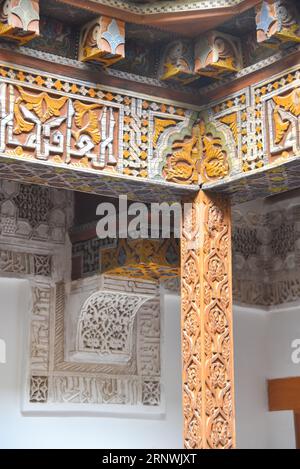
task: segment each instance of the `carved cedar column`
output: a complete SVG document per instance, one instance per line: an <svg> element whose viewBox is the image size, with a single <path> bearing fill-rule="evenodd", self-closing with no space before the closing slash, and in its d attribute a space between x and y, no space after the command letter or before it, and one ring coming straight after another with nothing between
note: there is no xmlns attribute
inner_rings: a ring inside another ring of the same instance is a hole
<svg viewBox="0 0 300 469"><path fill-rule="evenodd" d="M231 225L229 201L219 196L212 196L200 191L188 210L184 212L181 245L181 266L182 319L183 377L184 443L187 449L204 448L234 448L235 442L233 364L232 303L231 248Z"/></svg>

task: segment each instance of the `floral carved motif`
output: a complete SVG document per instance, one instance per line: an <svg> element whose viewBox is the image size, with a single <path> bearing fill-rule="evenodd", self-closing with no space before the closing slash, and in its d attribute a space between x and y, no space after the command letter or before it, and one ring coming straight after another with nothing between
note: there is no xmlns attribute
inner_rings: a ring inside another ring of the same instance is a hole
<svg viewBox="0 0 300 469"><path fill-rule="evenodd" d="M78 350L86 352L93 352L97 354L98 359L121 361L129 361L132 352L133 330L135 316L139 308L146 300L133 295L123 294L96 292L88 299L83 306L77 332L77 344Z"/></svg>
<svg viewBox="0 0 300 469"><path fill-rule="evenodd" d="M168 160L164 170L165 180L175 182L189 184L198 182L197 162L199 161L199 138L195 134L189 139L182 142L177 142L173 144L173 153Z"/></svg>
<svg viewBox="0 0 300 469"><path fill-rule="evenodd" d="M220 198L208 196L201 191L188 211L184 215L182 237L182 322L183 368L184 436L186 448L232 448L235 444L235 433L233 391L233 357L232 324L231 271L231 236L230 213L228 201Z"/></svg>

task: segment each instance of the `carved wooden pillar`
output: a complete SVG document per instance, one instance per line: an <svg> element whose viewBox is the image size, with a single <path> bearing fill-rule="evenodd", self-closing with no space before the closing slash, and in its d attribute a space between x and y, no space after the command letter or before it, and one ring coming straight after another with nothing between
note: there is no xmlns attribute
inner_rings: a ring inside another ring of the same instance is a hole
<svg viewBox="0 0 300 469"><path fill-rule="evenodd" d="M181 255L182 331L183 373L184 444L187 449L204 448L234 448L235 442L233 364L232 305L231 254L231 225L229 201L219 196L208 195L201 190L188 209L184 211L181 244Z"/></svg>

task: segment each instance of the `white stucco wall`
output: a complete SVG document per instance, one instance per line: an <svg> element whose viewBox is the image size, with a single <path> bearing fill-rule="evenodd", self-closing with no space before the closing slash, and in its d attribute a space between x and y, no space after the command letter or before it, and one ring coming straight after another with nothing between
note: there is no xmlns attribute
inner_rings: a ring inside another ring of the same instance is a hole
<svg viewBox="0 0 300 469"><path fill-rule="evenodd" d="M163 326L163 351L162 372L165 376L166 412L165 418L159 420L135 418L79 417L65 416L25 416L21 414L21 381L23 361L22 356L25 316L28 312L29 296L29 287L26 281L0 278L0 338L6 342L7 350L7 362L0 365L0 448L166 448L181 448L182 442L182 419L180 329L180 305L179 298L173 295L165 295L164 299Z"/></svg>
<svg viewBox="0 0 300 469"><path fill-rule="evenodd" d="M267 435L267 390L266 381L267 359L266 341L267 333L267 319L266 314L259 310L234 307L234 328L235 382L236 416L237 448L265 448L268 446Z"/></svg>
<svg viewBox="0 0 300 469"><path fill-rule="evenodd" d="M293 350L291 344L296 339L300 339L300 304L288 305L268 311L251 308L234 307L235 368L236 411L237 417L237 444L239 448L282 448L291 449L295 448L295 439L293 413L288 411L282 412L269 412L268 408L266 379L294 376L300 376L300 364L294 364L291 357Z"/></svg>
<svg viewBox="0 0 300 469"><path fill-rule="evenodd" d="M23 361L22 352L23 348L25 317L28 312L30 299L29 287L26 281L0 278L0 339L6 343L6 363L0 363L0 448L178 448L182 445L182 422L180 332L180 302L177 296L168 294L164 296L163 328L163 349L162 372L165 376L166 410L166 417L161 420L134 418L124 418L59 416L24 416L21 412L21 382ZM253 308L234 307L235 373L236 414L237 430L237 447L242 448L295 448L293 418L292 412L268 413L266 379L271 378L300 375L300 364L294 364L291 359L293 340L300 339L300 304L270 311L265 311Z"/></svg>

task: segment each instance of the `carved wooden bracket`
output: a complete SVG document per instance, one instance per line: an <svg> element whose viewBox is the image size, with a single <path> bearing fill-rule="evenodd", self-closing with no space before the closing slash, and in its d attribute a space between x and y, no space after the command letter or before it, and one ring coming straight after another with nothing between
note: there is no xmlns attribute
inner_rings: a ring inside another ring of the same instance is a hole
<svg viewBox="0 0 300 469"><path fill-rule="evenodd" d="M216 31L209 31L206 35L201 37L196 43L195 48L195 72L200 75L216 78L220 75L227 72L236 72L242 68L242 56L240 40L233 36Z"/></svg>
<svg viewBox="0 0 300 469"><path fill-rule="evenodd" d="M192 41L186 40L176 40L168 44L163 54L159 70L159 79L166 81L174 80L182 83L183 84L187 84L199 78L199 77L194 71L194 53Z"/></svg>
<svg viewBox="0 0 300 469"><path fill-rule="evenodd" d="M195 42L188 40L176 40L167 45L163 54L159 69L158 77L162 80L169 80L178 81L183 84L187 84L199 78L201 75L216 78L220 75L227 72L236 72L242 68L242 56L240 40L233 36L216 31L210 31Z"/></svg>
<svg viewBox="0 0 300 469"><path fill-rule="evenodd" d="M300 19L294 2L287 0L266 0L259 4L256 8L257 41L274 48L282 42L300 42Z"/></svg>
<svg viewBox="0 0 300 469"><path fill-rule="evenodd" d="M16 41L22 44L24 44L39 35L39 0L4 0L0 7L0 36L2 36Z"/></svg>
<svg viewBox="0 0 300 469"><path fill-rule="evenodd" d="M80 38L79 55L79 60L84 61L96 61L101 63L105 66L109 66L125 57L125 22L104 16L101 16L87 24L82 29Z"/></svg>

